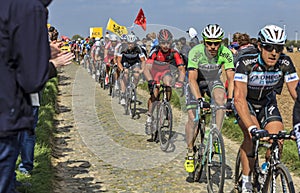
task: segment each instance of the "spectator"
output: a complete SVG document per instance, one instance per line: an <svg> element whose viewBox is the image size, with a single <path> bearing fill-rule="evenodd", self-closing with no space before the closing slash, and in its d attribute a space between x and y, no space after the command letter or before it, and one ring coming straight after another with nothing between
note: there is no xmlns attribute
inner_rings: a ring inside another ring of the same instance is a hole
<svg viewBox="0 0 300 193"><path fill-rule="evenodd" d="M50 50L49 49L47 22L47 16L48 12L46 8L52 0L35 1L29 0L13 0L15 1L0 0L0 24L1 28L0 39L1 46L0 55L0 82L5 83L0 85L0 107L1 111L0 118L0 150L1 154L0 165L0 193L10 193L15 192L15 169L17 157L20 151L18 136L25 131L32 132L33 122L32 109L30 97L30 93L38 92L41 90L48 79Z"/></svg>

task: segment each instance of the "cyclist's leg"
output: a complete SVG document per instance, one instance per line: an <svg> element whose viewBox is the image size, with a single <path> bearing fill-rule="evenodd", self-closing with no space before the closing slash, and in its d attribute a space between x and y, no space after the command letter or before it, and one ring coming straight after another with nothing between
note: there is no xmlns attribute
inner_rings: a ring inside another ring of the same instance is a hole
<svg viewBox="0 0 300 193"><path fill-rule="evenodd" d="M141 68L138 66L133 69L135 71L134 76L134 83L135 87L138 85L140 74L136 72L140 71Z"/></svg>
<svg viewBox="0 0 300 193"><path fill-rule="evenodd" d="M240 148L240 155L242 167L242 179L243 183L242 184L242 188L245 189L252 190L251 178L251 174L253 170L254 164L254 158L249 156L253 149L253 144L248 129L240 119L239 119L238 123L240 127L242 130L244 137L244 139ZM259 129L259 124L256 117L254 115L250 115L252 120L256 125Z"/></svg>
<svg viewBox="0 0 300 193"><path fill-rule="evenodd" d="M223 85L218 84L214 84L212 88L212 96L214 100L215 104L220 106L225 104L226 100L225 98L226 94L225 90L223 86ZM224 117L225 113L226 112L222 109L221 109L216 112L216 120L217 128L220 130L222 127Z"/></svg>
<svg viewBox="0 0 300 193"><path fill-rule="evenodd" d="M164 83L166 87L166 91L167 101L170 101L172 94L171 81L172 83L172 75L171 77L170 72L165 72L163 76L163 83Z"/></svg>
<svg viewBox="0 0 300 193"><path fill-rule="evenodd" d="M284 129L284 125L283 125L281 116L279 110L277 106L274 97L269 104L264 107L264 110L261 111L258 116L258 119L261 123L261 128L263 128L269 132L271 134L276 134L283 130ZM279 144L280 156L282 152L283 140L279 140ZM266 160L268 160L270 156L270 152L268 149L266 152Z"/></svg>

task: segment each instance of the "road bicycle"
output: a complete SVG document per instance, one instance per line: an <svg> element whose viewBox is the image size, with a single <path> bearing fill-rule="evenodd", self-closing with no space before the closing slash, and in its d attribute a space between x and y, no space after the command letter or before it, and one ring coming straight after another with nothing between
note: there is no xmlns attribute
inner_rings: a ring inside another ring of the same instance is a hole
<svg viewBox="0 0 300 193"><path fill-rule="evenodd" d="M283 163L281 163L280 158L279 140L287 140L292 139L292 135L287 133L286 131L281 131L277 134L268 134L268 141L262 141L260 137L256 135L252 136L253 148L253 154L248 156L255 158L254 170L252 176L252 180L254 192L269 193L295 193L294 185L289 171ZM235 183L234 192L239 193L242 191L242 171L240 155L240 151L238 151L235 168L235 172L234 185ZM267 162L263 163L264 168L260 167L259 149L264 148L269 149L271 153L270 157Z"/></svg>
<svg viewBox="0 0 300 193"><path fill-rule="evenodd" d="M225 177L225 169L226 165L225 150L224 141L221 132L217 127L216 122L216 112L219 110L226 110L226 106L219 106L214 104L210 104L210 108L202 108L203 104L199 103L197 106L194 122L195 122L195 127L197 127L197 135L196 139L194 143L194 148L195 156L194 161L195 169L193 173L189 173L189 178L193 179L196 182L200 182L200 181L204 168L206 172L207 186L208 192L217 192L222 193L224 185ZM210 123L208 128L207 127L207 115L211 113L211 118ZM205 129L209 129L208 131Z"/></svg>
<svg viewBox="0 0 300 193"><path fill-rule="evenodd" d="M99 83L101 88L105 89L105 84L106 70L106 66L105 62L102 61L102 63L101 61L97 67L97 71L99 71L99 75L98 79L97 79Z"/></svg>
<svg viewBox="0 0 300 193"><path fill-rule="evenodd" d="M116 82L117 71L118 67L117 64L114 64L110 66L109 77L109 94L113 99L114 97L119 95L119 89L115 89L117 88L120 88L119 85L115 85L115 84L119 84L119 83L118 79Z"/></svg>
<svg viewBox="0 0 300 193"><path fill-rule="evenodd" d="M151 136L152 140L160 143L160 147L162 151L167 151L168 147L169 147L172 136L173 118L172 109L170 104L168 100L167 99L167 86L163 84L159 85L155 84L153 89L159 88L158 100L152 103L152 109L151 113L152 117L151 130Z"/></svg>
<svg viewBox="0 0 300 193"><path fill-rule="evenodd" d="M128 115L128 114L132 117L130 118L134 118L136 114L137 96L136 90L137 88L135 82L135 78L134 74L139 73L140 72L134 69L139 68L139 63L135 64L131 66L127 63L125 63L124 66L127 70L128 68L127 77L127 81L125 93L125 107L124 105L125 110L125 114ZM124 78L124 73L122 76L123 80Z"/></svg>

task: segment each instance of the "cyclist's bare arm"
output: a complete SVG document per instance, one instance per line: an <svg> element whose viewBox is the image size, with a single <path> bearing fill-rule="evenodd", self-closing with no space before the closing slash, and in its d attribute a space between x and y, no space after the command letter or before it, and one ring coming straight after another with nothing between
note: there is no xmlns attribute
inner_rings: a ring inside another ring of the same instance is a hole
<svg viewBox="0 0 300 193"><path fill-rule="evenodd" d="M227 97L232 99L233 97L234 81L234 77L235 71L234 73L233 69L228 69L225 71L228 82L228 95Z"/></svg>
<svg viewBox="0 0 300 193"><path fill-rule="evenodd" d="M197 80L198 76L198 70L196 69L192 70L189 70L189 85L192 93L195 97L196 99L201 98L202 98L199 88Z"/></svg>
<svg viewBox="0 0 300 193"><path fill-rule="evenodd" d="M296 88L299 80L294 80L296 81L287 82L286 84L290 94L294 101L296 100L297 96Z"/></svg>
<svg viewBox="0 0 300 193"><path fill-rule="evenodd" d="M245 127L245 128L249 128L250 126L254 126L256 125L252 119L251 117L250 110L249 110L246 98L247 96L247 83L238 81L234 81L234 104L239 116Z"/></svg>

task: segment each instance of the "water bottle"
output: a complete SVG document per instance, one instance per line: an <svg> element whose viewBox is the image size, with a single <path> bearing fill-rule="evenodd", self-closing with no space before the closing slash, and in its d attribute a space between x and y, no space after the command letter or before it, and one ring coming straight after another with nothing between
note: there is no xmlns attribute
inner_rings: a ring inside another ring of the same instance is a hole
<svg viewBox="0 0 300 193"><path fill-rule="evenodd" d="M261 167L261 170L262 174L267 174L269 166L269 163L268 162L264 162Z"/></svg>
<svg viewBox="0 0 300 193"><path fill-rule="evenodd" d="M294 129L296 137L296 141L298 149L298 154L300 159L300 123L298 123L298 124L294 126Z"/></svg>

